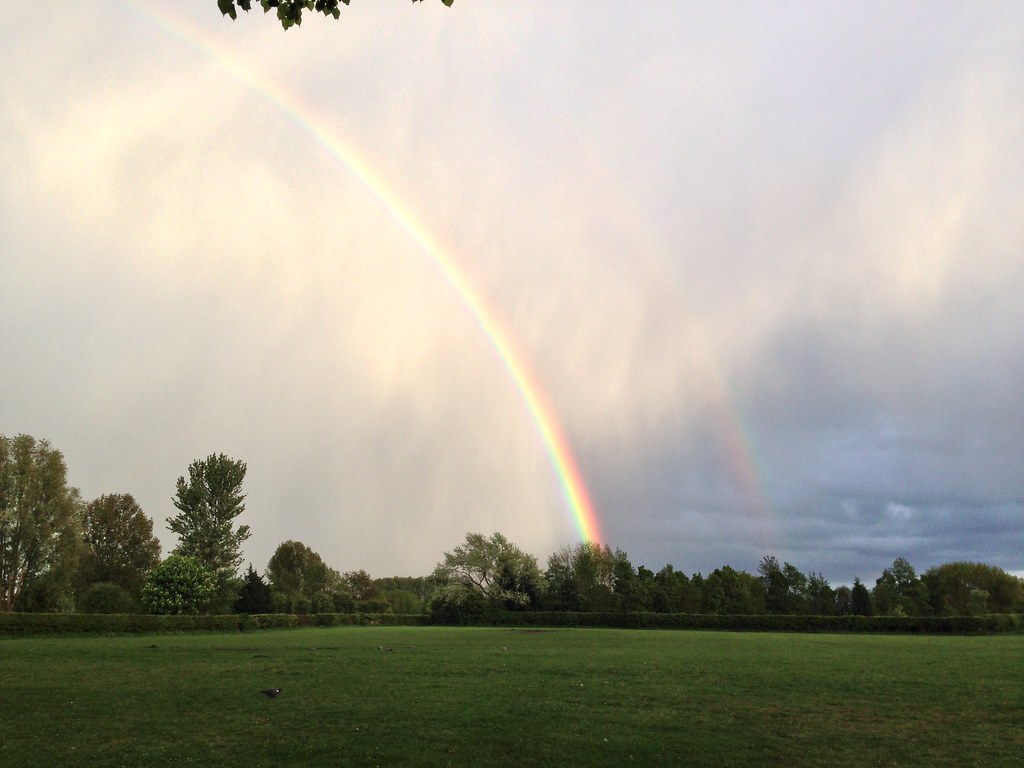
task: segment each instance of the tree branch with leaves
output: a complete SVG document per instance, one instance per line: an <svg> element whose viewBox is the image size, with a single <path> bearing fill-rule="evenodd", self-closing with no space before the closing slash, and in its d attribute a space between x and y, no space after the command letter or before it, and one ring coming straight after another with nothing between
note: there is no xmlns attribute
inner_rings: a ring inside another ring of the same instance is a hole
<svg viewBox="0 0 1024 768"><path fill-rule="evenodd" d="M350 0L257 0L262 7L265 14L274 11L283 28L287 29L294 25L301 25L303 11L321 12L324 16L331 16L337 20L340 16L340 4L349 5ZM230 16L233 20L237 19L237 8L249 13L254 0L217 0L219 9L223 15ZM453 4L454 0L440 0L444 5L449 7ZM411 0L415 3L423 0Z"/></svg>

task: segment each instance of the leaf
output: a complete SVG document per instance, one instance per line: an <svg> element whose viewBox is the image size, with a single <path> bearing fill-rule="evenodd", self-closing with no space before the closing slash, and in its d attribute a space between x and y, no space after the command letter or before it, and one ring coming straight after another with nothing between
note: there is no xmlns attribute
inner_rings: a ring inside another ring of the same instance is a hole
<svg viewBox="0 0 1024 768"><path fill-rule="evenodd" d="M230 16L232 20L237 20L237 13L235 9L234 0L218 0L218 7L222 14Z"/></svg>

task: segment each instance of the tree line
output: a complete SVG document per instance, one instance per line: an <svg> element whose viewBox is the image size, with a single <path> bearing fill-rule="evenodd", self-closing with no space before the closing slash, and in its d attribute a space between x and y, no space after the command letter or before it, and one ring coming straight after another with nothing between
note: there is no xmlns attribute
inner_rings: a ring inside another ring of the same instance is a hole
<svg viewBox="0 0 1024 768"><path fill-rule="evenodd" d="M723 566L707 574L687 574L668 564L656 572L642 565L634 567L625 551L586 541L563 547L549 556L545 565L500 534L470 533L441 559L430 576L374 578L362 570L340 572L304 543L288 539L277 547L262 574L250 564L241 574L242 546L251 534L248 526L236 524L244 509L246 464L220 453L192 462L176 483L173 501L178 513L165 521L179 545L164 559L151 521L130 493L111 493L85 503L68 482L64 457L46 441L24 435L0 437L0 611L77 611L83 613L431 613L439 620L462 620L494 611L641 612L737 615L781 614L830 615L960 616L1024 612L1024 581L994 566L968 562L950 562L918 574L907 560L898 557L869 588L858 577L851 586L832 586L820 573L806 573L770 554L761 559L756 574Z"/></svg>

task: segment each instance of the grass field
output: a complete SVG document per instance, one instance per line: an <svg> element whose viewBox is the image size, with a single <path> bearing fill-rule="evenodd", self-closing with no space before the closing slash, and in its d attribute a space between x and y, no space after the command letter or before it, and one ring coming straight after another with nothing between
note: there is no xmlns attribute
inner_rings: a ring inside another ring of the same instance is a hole
<svg viewBox="0 0 1024 768"><path fill-rule="evenodd" d="M608 630L525 630L478 628L345 627L222 634L0 639L0 765L5 766L293 766L618 766L622 764L712 766L1019 766L1024 758L1024 636L933 637ZM274 700L259 694L270 686L284 689Z"/></svg>

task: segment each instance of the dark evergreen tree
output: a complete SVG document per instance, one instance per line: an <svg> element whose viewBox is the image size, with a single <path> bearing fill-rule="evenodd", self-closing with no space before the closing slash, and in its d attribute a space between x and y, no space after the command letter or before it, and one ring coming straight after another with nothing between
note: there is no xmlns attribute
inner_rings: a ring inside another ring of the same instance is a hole
<svg viewBox="0 0 1024 768"><path fill-rule="evenodd" d="M273 609L272 589L250 563L246 573L233 609L238 613L259 614L271 613Z"/></svg>
<svg viewBox="0 0 1024 768"><path fill-rule="evenodd" d="M850 597L851 603L851 613L855 615L869 616L874 614L870 592L859 578L855 578Z"/></svg>

